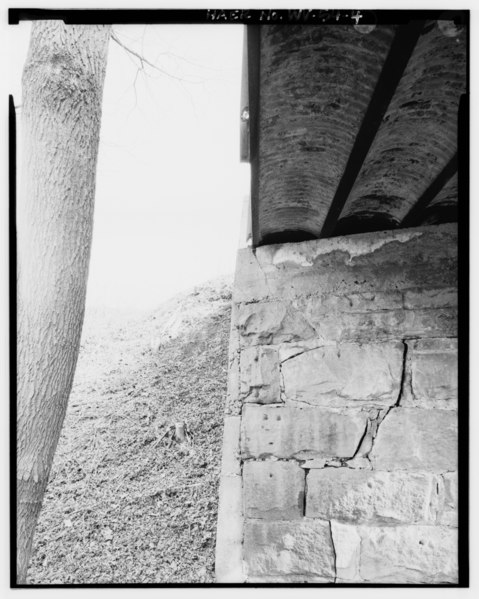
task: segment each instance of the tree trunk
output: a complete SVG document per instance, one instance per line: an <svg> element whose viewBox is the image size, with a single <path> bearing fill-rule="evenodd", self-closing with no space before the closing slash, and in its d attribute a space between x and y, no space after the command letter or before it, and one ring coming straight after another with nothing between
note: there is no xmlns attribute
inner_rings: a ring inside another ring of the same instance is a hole
<svg viewBox="0 0 479 599"><path fill-rule="evenodd" d="M33 22L29 51L23 75L23 101L21 119L21 164L17 213L18 306L17 354L18 358L17 397L17 583L25 584L35 528L65 413L78 355L83 320L93 222L94 191L101 115L101 106L110 28L105 26L67 26L59 21Z"/></svg>

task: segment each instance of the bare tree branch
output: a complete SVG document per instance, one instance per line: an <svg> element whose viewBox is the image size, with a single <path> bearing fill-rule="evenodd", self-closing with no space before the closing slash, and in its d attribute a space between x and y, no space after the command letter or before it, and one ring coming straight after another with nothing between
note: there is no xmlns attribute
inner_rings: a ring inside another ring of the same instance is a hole
<svg viewBox="0 0 479 599"><path fill-rule="evenodd" d="M111 33L111 38L118 44L127 52L137 58L140 62L141 66L141 70L145 70L145 64L152 68L169 77L178 81L182 82L186 81L183 79L175 76L162 69L128 46L121 41L113 30ZM188 81L188 83L197 83L192 81Z"/></svg>

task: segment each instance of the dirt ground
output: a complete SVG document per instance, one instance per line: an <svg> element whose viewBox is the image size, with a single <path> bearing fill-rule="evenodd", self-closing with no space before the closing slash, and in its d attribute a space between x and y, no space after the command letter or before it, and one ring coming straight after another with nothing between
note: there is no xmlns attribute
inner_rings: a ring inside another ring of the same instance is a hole
<svg viewBox="0 0 479 599"><path fill-rule="evenodd" d="M105 311L89 310L86 315L79 360L69 406L37 529L28 584L134 583L214 582L214 557L224 402L226 392L227 356L230 320L231 284L225 279L196 288L192 292L175 297L150 314L134 318ZM180 442L174 432L177 424L186 431L185 440Z"/></svg>

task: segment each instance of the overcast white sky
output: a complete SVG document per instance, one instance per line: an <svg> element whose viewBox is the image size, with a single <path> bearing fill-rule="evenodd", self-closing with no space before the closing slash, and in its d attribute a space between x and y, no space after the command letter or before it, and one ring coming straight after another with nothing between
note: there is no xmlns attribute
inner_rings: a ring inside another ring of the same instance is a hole
<svg viewBox="0 0 479 599"><path fill-rule="evenodd" d="M148 67L138 72L139 62L111 39L104 93L101 136L98 165L94 233L87 298L87 304L123 308L151 308L177 292L222 274L233 274L244 199L249 193L249 165L239 163L239 125L241 65L243 30L241 25L202 26L156 25L114 26L114 31L121 41L156 64L164 73ZM12 65L12 86L16 105L21 103L20 79L28 45L30 23L11 28L17 59Z"/></svg>

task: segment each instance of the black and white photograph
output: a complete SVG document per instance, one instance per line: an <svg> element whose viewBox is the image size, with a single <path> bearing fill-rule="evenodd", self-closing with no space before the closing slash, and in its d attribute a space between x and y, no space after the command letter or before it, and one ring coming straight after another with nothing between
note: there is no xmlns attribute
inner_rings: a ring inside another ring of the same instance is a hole
<svg viewBox="0 0 479 599"><path fill-rule="evenodd" d="M470 11L419 6L414 10L383 8L176 8L172 6L61 6L46 4L8 9L8 95L3 98L4 120L8 122L8 214L9 280L10 587L14 589L70 587L205 587L333 589L469 587L469 429L469 295L470 257L469 140Z"/></svg>

